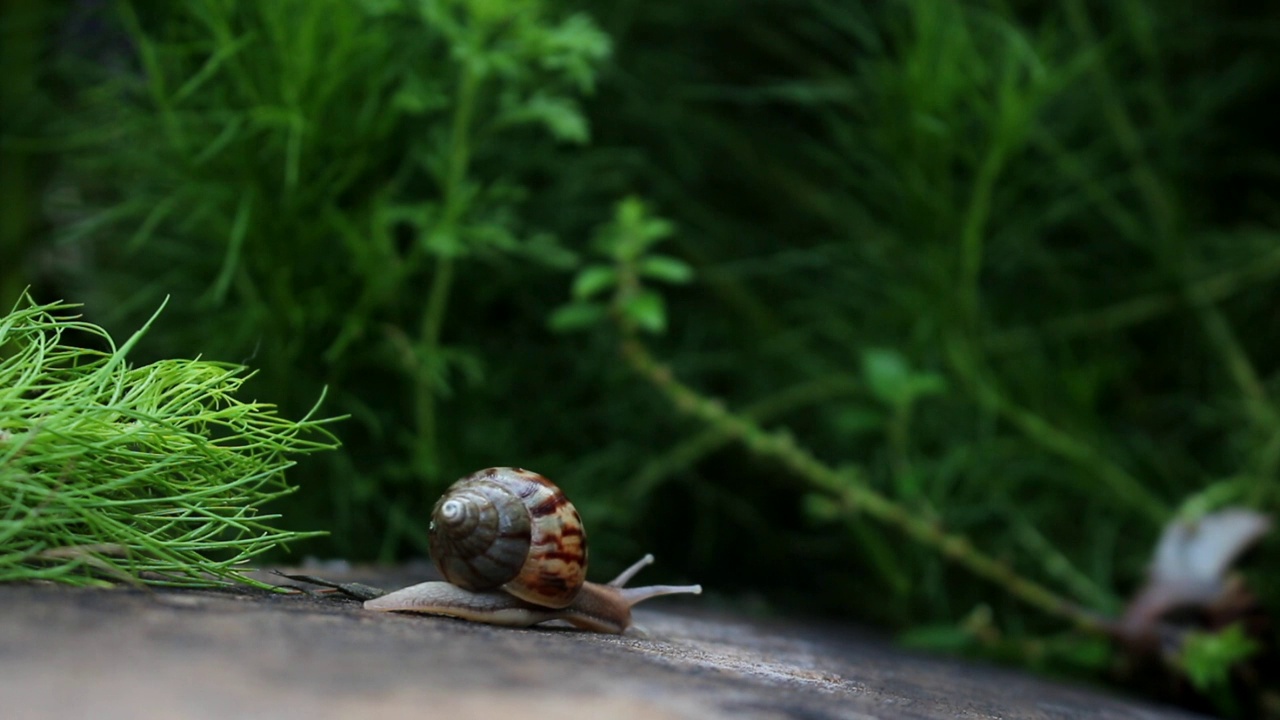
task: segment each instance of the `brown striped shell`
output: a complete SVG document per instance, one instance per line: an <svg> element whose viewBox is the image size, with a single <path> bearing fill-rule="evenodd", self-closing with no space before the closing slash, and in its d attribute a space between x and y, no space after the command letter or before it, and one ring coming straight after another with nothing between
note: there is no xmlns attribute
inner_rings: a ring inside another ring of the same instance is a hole
<svg viewBox="0 0 1280 720"><path fill-rule="evenodd" d="M585 580L587 565L587 544L579 514L558 487L540 474L518 468L499 467L479 471L454 482L433 508L429 532L430 554L443 577L452 584L472 592L500 588L521 599L548 608L564 608L572 602Z"/></svg>

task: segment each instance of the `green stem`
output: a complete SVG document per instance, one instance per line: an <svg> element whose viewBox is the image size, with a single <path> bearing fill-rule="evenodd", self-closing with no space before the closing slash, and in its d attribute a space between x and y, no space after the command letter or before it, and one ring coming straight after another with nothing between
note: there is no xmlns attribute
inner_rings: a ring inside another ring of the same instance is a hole
<svg viewBox="0 0 1280 720"><path fill-rule="evenodd" d="M442 252L437 259L432 279L428 300L421 319L416 394L416 412L421 443L420 467L431 468L437 461L437 442L438 428L435 403L438 387L440 343L454 275L454 256ZM451 146L443 191L444 211L440 226L435 232L455 234L466 203L464 189L470 162L470 132L481 76L473 66L464 64L459 90L459 100L454 112L450 140ZM458 243L456 237L449 242Z"/></svg>
<svg viewBox="0 0 1280 720"><path fill-rule="evenodd" d="M428 301L423 315L420 333L420 349L416 405L419 426L423 467L433 467L437 459L437 423L435 403L437 383L440 340L453 274L453 258L442 257L437 262L433 276Z"/></svg>
<svg viewBox="0 0 1280 720"><path fill-rule="evenodd" d="M849 511L861 511L927 545L975 574L1000 586L1012 595L1048 614L1064 619L1087 631L1102 633L1107 631L1106 621L1045 587L1018 574L1014 569L979 550L964 536L948 533L937 524L894 502L869 487L859 473L851 469L837 470L825 464L803 448L786 432L767 432L756 423L727 409L723 402L702 395L675 378L669 367L658 362L634 334L627 333L622 344L622 354L632 369L651 383L677 408L736 438L754 453L778 461L804 480L810 490L827 496Z"/></svg>

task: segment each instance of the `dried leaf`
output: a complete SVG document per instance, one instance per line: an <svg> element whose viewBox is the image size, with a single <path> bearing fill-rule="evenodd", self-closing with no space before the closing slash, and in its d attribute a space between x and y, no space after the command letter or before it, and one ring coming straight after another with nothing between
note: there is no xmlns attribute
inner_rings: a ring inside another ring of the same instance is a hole
<svg viewBox="0 0 1280 720"><path fill-rule="evenodd" d="M1241 553L1264 535L1270 529L1270 518L1250 509L1224 509L1192 521L1174 521L1167 526L1157 546L1151 568L1151 580L1162 583L1184 584L1188 583L1201 584L1220 583L1227 571Z"/></svg>
<svg viewBox="0 0 1280 720"><path fill-rule="evenodd" d="M1228 571L1239 556L1270 529L1271 519L1255 511L1239 508L1228 508L1191 520L1175 520L1167 525L1155 549L1148 582L1131 602L1119 627L1120 633L1135 641L1156 637L1162 617L1179 608L1205 609L1221 600L1234 587L1228 581Z"/></svg>

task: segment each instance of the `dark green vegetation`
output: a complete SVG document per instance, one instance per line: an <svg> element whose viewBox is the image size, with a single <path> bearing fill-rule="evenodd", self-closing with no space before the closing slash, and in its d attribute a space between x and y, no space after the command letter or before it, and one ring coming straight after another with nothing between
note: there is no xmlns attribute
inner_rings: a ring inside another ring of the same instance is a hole
<svg viewBox="0 0 1280 720"><path fill-rule="evenodd" d="M292 475L304 490L277 504L290 525L332 532L306 551L387 560L425 551L425 511L448 481L484 465L513 464L537 469L565 486L588 522L597 576L649 550L670 570L733 597L751 592L775 611L831 613L905 630L921 644L979 651L1049 668L1090 672L1138 664L1094 633L1136 591L1164 524L1226 506L1280 510L1280 151L1271 110L1280 95L1280 17L1267 3L1156 2L635 2L202 0L63 7L13 2L5 26L31 28L41 43L5 43L5 94L26 98L4 117L5 293L24 287L86 303L88 316L114 330L136 328L167 293L174 299L136 351L244 362L259 370L249 388L300 417L326 384L345 450L311 458ZM1200 691L1225 712L1257 704L1274 630L1250 640L1231 622L1222 636L1195 636L1154 686L1185 700ZM1242 566L1266 613L1280 614L1280 557L1274 531Z"/></svg>

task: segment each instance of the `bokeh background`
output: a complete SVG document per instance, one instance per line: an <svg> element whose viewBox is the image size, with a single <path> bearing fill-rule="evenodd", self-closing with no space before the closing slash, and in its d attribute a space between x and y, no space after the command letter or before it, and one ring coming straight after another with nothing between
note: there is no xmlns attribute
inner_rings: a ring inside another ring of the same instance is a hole
<svg viewBox="0 0 1280 720"><path fill-rule="evenodd" d="M963 537L1017 577L1037 581L1104 618L1117 616L1141 583L1159 534L1171 520L1234 505L1274 514L1280 503L1280 6L1270 2L1151 1L531 0L302 0L80 1L4 0L0 148L0 302L7 310L28 286L38 301L79 301L87 318L127 337L169 296L168 306L134 353L137 359L198 356L252 366L249 394L301 417L327 387L324 413L351 417L333 428L345 447L307 459L289 475L301 491L277 503L288 528L329 531L294 553L391 562L425 554L426 513L445 485L478 467L519 464L553 477L579 506L590 531L594 577L605 577L651 550L663 581L698 580L735 608L856 620L900 633L907 642L1098 678L1117 668L1116 649L948 561L946 552L866 513L839 486L872 490L898 514ZM1162 676L1149 690L1228 714L1255 710L1267 677L1232 675L1212 688ZM1267 538L1243 567L1266 617L1280 605L1277 542ZM713 414L718 407L809 454L831 472L824 484ZM612 268L627 237L637 239L647 283L613 323L605 299L632 291ZM673 377L712 404L699 415L661 383ZM629 336L661 367L647 374L619 348Z"/></svg>

